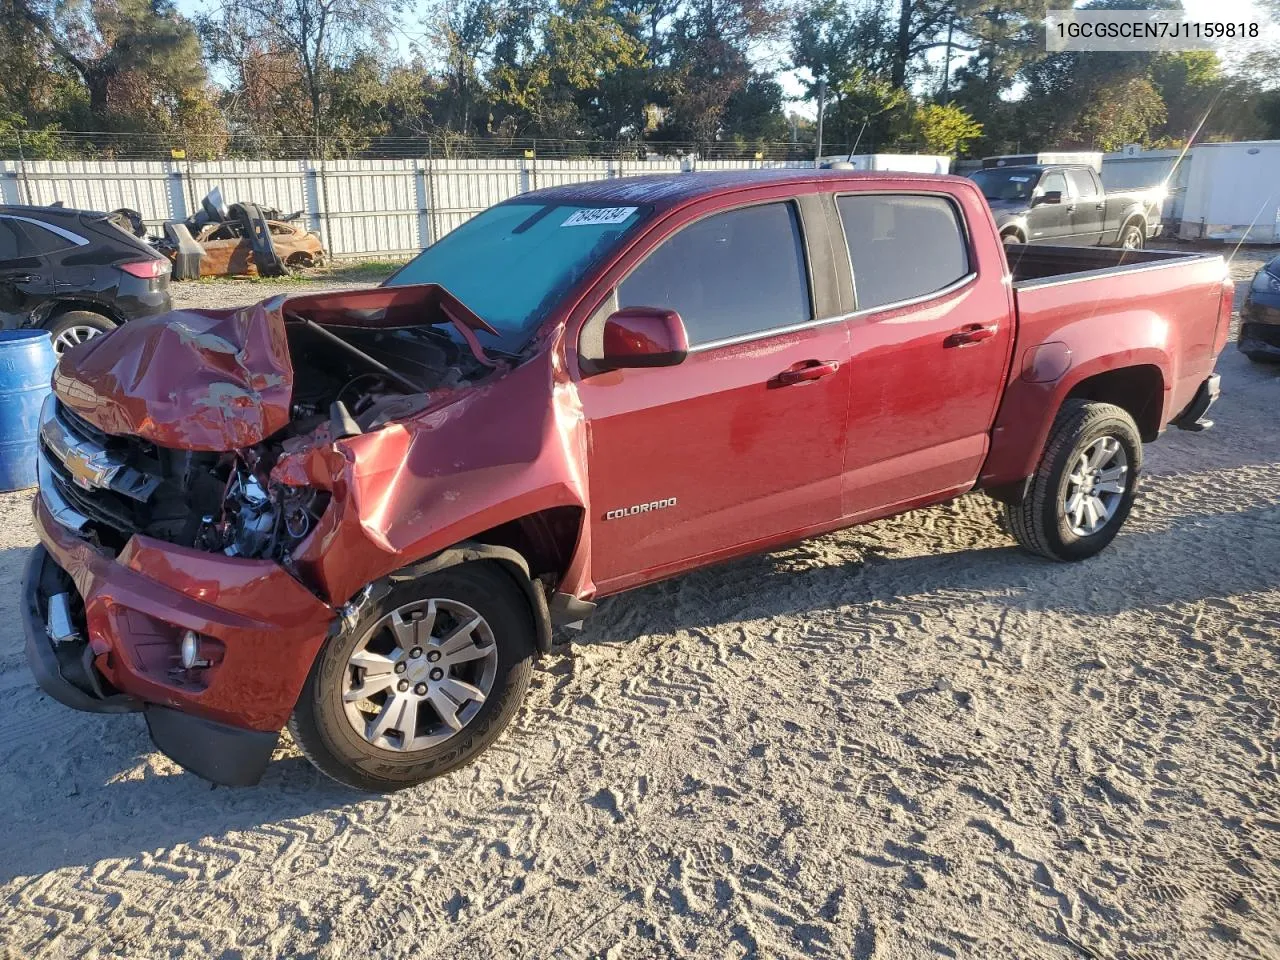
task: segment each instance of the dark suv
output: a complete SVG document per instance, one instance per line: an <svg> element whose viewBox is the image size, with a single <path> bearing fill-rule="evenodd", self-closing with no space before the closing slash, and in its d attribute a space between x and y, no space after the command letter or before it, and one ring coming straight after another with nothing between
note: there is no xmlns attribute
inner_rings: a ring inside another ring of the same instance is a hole
<svg viewBox="0 0 1280 960"><path fill-rule="evenodd" d="M170 265L167 259L117 224L114 215L53 207L0 206L0 328L39 327L51 331L57 353L115 327L118 323L171 310L169 289Z"/></svg>

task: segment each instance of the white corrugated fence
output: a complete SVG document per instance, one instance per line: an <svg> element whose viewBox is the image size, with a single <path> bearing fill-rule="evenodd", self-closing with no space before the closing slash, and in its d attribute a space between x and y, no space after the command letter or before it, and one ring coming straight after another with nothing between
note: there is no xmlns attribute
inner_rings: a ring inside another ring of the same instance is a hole
<svg viewBox="0 0 1280 960"><path fill-rule="evenodd" d="M541 187L651 173L813 166L807 161L657 159L644 161L599 159L551 160L531 159L438 159L226 161L0 161L0 203L44 205L60 201L67 206L105 211L124 207L137 210L155 233L163 222L186 219L198 209L201 199L216 186L226 202L251 201L289 214L300 210L308 227L318 233L332 258L411 256L480 211L509 197Z"/></svg>

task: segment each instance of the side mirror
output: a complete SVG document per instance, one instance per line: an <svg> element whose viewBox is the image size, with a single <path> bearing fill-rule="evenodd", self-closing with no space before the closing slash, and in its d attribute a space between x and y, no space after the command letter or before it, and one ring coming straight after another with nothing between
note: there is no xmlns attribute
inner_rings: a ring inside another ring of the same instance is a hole
<svg viewBox="0 0 1280 960"><path fill-rule="evenodd" d="M1062 195L1061 191L1048 191L1039 195L1033 199L1032 206L1044 204L1051 204L1056 205L1061 203L1062 199Z"/></svg>
<svg viewBox="0 0 1280 960"><path fill-rule="evenodd" d="M674 366L684 361L688 351L688 341L685 326L678 312L669 309L646 307L627 307L612 313L605 321L602 337L602 357L592 365L598 370Z"/></svg>

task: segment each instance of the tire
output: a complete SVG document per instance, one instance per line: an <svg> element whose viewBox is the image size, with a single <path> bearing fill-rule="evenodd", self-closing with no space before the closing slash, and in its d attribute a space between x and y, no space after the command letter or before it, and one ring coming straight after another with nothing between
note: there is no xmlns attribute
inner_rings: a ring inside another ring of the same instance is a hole
<svg viewBox="0 0 1280 960"><path fill-rule="evenodd" d="M1009 232L1001 235L1001 241L1004 246L1021 244L1025 241L1015 232Z"/></svg>
<svg viewBox="0 0 1280 960"><path fill-rule="evenodd" d="M116 328L116 324L109 318L96 312L81 310L73 310L56 315L41 326L50 332L56 354L61 355L63 351Z"/></svg>
<svg viewBox="0 0 1280 960"><path fill-rule="evenodd" d="M1005 520L1018 543L1032 553L1057 561L1078 561L1097 554L1113 540L1132 509L1142 465L1142 442L1136 424L1126 410L1110 404L1069 399L1056 417L1044 452L1021 503L1004 505ZM1071 491L1080 489L1072 477L1086 451L1108 450L1113 443L1123 453L1124 469L1118 480L1111 471L1121 461L1116 457L1103 462L1112 466L1106 471L1108 491L1095 494L1098 500L1110 504L1110 515L1094 530L1081 532L1095 518L1085 515L1081 526L1076 526L1067 510ZM1109 488L1120 487L1113 494Z"/></svg>
<svg viewBox="0 0 1280 960"><path fill-rule="evenodd" d="M528 688L536 639L527 600L512 577L492 562L469 562L406 583L394 583L363 609L353 628L327 640L311 669L288 727L296 742L315 767L336 781L363 791L388 792L412 786L467 765L494 742L514 717ZM481 704L470 698L457 707L456 720L460 728L453 732L435 705L446 686L458 678L476 692L484 687L490 661L476 652L496 647L488 691ZM420 741L445 738L417 749L405 741L405 731L388 725L375 743L368 735L386 713L404 719L391 705L393 695L416 702L413 726ZM427 663L428 658L448 649L435 634L453 631L474 613L485 623L471 632L463 663L450 665L447 657ZM361 690L382 685L386 674L380 660L371 672L351 663L353 655L365 663L385 650L396 665L389 685L368 694L373 699L350 703L343 696L358 696ZM412 612L427 614L426 602L434 604L434 620L426 635L405 625ZM426 670L436 673L435 665L445 667L443 680L429 679ZM467 677L455 677L455 670L472 669Z"/></svg>
<svg viewBox="0 0 1280 960"><path fill-rule="evenodd" d="M1145 247L1145 233L1141 224L1137 222L1132 222L1125 225L1122 229L1117 244L1120 248L1140 250Z"/></svg>

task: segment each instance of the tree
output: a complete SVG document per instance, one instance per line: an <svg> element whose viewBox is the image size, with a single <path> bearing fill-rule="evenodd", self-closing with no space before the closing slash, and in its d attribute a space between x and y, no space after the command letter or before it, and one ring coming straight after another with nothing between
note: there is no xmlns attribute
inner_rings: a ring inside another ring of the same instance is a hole
<svg viewBox="0 0 1280 960"><path fill-rule="evenodd" d="M1078 145L1109 152L1119 151L1127 143L1150 144L1154 130L1164 123L1167 113L1165 104L1154 84L1146 77L1134 77L1098 86L1093 89L1089 104L1077 119L1070 138L1074 143L1067 145Z"/></svg>
<svg viewBox="0 0 1280 960"><path fill-rule="evenodd" d="M60 115L78 127L104 131L170 132L193 128L210 131L220 125L207 85L207 75L195 29L190 22L177 13L170 0L5 0L2 73L12 82L5 89L22 91L24 114Z"/></svg>
<svg viewBox="0 0 1280 960"><path fill-rule="evenodd" d="M307 108L307 134L319 156L326 150L324 132L332 105L336 71L351 65L360 54L374 49L376 42L385 39L391 30L394 15L402 9L402 0L228 0L215 14L202 20L201 28L213 58L236 69L241 86L252 79L245 72L254 60L288 68L275 74L287 83L295 80ZM295 78L286 75L296 69Z"/></svg>
<svg viewBox="0 0 1280 960"><path fill-rule="evenodd" d="M914 115L914 132L926 152L954 157L964 152L969 144L982 134L983 126L962 109L953 105L927 104L917 108Z"/></svg>

